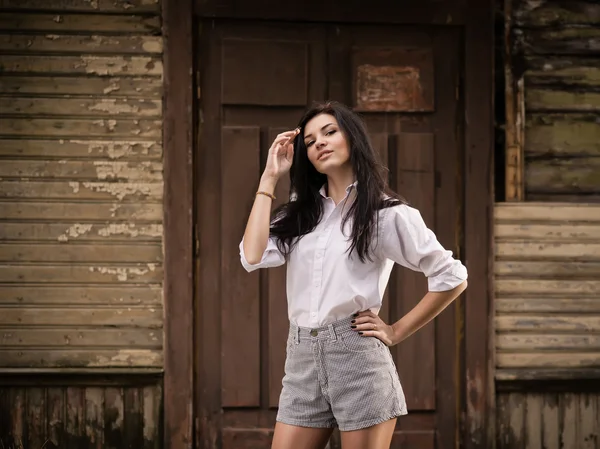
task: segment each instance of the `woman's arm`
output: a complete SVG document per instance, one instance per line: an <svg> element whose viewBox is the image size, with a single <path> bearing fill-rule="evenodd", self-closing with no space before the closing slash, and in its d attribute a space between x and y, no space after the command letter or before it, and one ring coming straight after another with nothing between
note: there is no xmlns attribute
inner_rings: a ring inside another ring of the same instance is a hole
<svg viewBox="0 0 600 449"><path fill-rule="evenodd" d="M404 340L431 321L458 297L467 287L467 282L466 280L452 290L440 292L428 292L417 305L399 320L391 326L393 332L392 345L397 344Z"/></svg>
<svg viewBox="0 0 600 449"><path fill-rule="evenodd" d="M243 250L246 261L252 265L258 264L261 260L268 244L269 237L272 200L268 195L257 194L247 223L243 239ZM296 130L285 132L278 135L269 150L265 169L257 191L273 195L277 182L282 175L290 170L293 159L293 141L300 131Z"/></svg>

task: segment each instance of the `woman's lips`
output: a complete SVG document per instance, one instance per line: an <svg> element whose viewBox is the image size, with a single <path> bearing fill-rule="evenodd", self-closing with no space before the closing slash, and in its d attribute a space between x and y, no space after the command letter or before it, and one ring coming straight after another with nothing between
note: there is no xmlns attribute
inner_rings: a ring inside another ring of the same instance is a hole
<svg viewBox="0 0 600 449"><path fill-rule="evenodd" d="M333 151L329 150L325 150L319 155L318 160L321 160L328 157L329 155L333 153Z"/></svg>

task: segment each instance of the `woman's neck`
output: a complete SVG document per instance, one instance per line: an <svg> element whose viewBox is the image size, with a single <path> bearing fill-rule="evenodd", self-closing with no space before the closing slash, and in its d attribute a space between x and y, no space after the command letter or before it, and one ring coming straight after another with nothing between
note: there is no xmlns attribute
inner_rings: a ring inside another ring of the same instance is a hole
<svg viewBox="0 0 600 449"><path fill-rule="evenodd" d="M346 173L335 176L327 176L327 195L334 200L336 205L346 197L346 191L347 187L354 183L355 179L354 174L350 172L351 173Z"/></svg>

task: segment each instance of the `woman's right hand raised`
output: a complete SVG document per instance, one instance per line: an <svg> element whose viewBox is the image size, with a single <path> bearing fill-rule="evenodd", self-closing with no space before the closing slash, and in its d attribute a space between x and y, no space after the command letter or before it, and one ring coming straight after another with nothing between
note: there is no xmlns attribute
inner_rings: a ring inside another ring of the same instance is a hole
<svg viewBox="0 0 600 449"><path fill-rule="evenodd" d="M266 164L263 176L266 176L272 179L277 180L283 175L289 171L293 162L294 148L293 141L300 131L298 127L297 129L279 134L274 140L269 150Z"/></svg>

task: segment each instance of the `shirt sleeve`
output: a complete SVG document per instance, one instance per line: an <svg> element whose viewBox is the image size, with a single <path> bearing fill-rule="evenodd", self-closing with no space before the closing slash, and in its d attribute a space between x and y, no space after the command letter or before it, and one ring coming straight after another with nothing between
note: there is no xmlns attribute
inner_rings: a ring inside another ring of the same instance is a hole
<svg viewBox="0 0 600 449"><path fill-rule="evenodd" d="M419 211L407 205L400 205L386 209L381 229L381 250L382 256L412 270L421 272L428 278L428 290L434 292L448 291L456 287L466 280L468 276L466 268L460 261L453 258L452 251L447 250L440 244L435 235L426 225Z"/></svg>
<svg viewBox="0 0 600 449"><path fill-rule="evenodd" d="M270 237L268 241L267 246L262 256L261 261L253 265L248 262L245 256L243 247L244 239L240 242L239 248L241 263L244 268L249 272L251 272L261 268L270 268L280 266L285 263L285 257L278 248L275 238Z"/></svg>

